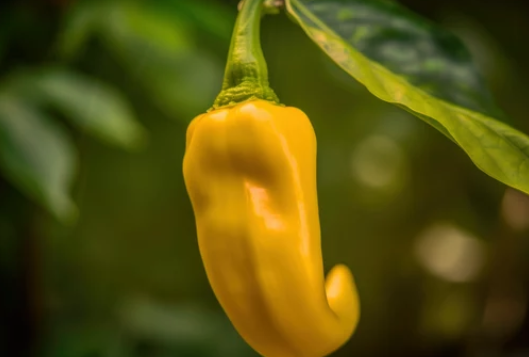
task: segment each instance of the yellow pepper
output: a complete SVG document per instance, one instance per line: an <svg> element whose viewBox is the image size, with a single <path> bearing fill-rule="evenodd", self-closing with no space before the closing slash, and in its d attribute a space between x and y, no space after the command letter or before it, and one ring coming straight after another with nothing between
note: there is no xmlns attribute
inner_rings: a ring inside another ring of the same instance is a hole
<svg viewBox="0 0 529 357"><path fill-rule="evenodd" d="M235 26L222 90L210 111L195 118L188 127L183 168L185 183L194 210L200 251L209 281L222 307L238 332L257 352L266 357L320 357L328 355L345 343L354 331L359 320L359 299L353 278L347 266L337 265L324 280L320 235L316 182L316 137L308 116L298 109L279 105L274 91L269 87L266 64L259 44L259 24L263 0L245 0Z"/></svg>
<svg viewBox="0 0 529 357"><path fill-rule="evenodd" d="M346 342L355 329L359 316L359 301L351 273L347 267L340 265L335 267L324 282L316 185L316 139L311 123L305 114L297 108L279 106L263 100L253 100L228 108L211 111L194 119L188 128L184 166L185 181L195 213L200 252L212 287L221 305L240 334L256 351L267 357L319 357L327 355Z"/></svg>

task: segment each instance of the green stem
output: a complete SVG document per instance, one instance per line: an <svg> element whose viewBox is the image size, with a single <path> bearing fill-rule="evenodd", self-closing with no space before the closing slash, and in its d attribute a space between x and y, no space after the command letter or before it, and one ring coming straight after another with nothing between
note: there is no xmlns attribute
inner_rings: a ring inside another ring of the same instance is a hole
<svg viewBox="0 0 529 357"><path fill-rule="evenodd" d="M278 99L276 95L269 85L267 67L260 44L260 23L263 7L263 0L245 0L236 21L229 52L222 89L215 101L212 109L217 109L222 107L231 106L247 100L256 99L261 99L278 103Z"/></svg>

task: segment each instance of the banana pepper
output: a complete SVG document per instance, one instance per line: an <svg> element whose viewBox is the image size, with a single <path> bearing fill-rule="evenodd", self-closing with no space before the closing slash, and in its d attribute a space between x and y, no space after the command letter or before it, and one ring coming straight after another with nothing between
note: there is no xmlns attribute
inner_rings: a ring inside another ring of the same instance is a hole
<svg viewBox="0 0 529 357"><path fill-rule="evenodd" d="M238 332L257 352L266 357L320 357L328 355L345 343L354 331L359 319L359 299L352 274L345 265L336 265L324 279L316 183L316 138L311 122L300 109L279 105L275 95L268 85L265 62L258 44L258 24L262 7L260 0L245 0L236 24L223 89L212 110L195 118L188 127L183 168L185 183L195 215L199 248L208 279L219 302Z"/></svg>

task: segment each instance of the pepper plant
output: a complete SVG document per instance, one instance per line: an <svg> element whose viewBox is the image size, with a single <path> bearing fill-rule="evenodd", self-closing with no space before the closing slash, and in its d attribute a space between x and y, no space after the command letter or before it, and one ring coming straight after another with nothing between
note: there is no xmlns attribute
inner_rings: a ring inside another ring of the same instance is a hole
<svg viewBox="0 0 529 357"><path fill-rule="evenodd" d="M324 280L316 186L316 140L310 121L300 110L282 105L269 83L267 66L260 46L259 26L262 14L274 13L283 2L270 0L243 0L233 33L222 89L209 112L195 118L188 127L184 163L185 182L195 213L200 250L208 278L219 302L241 336L260 354L266 357L323 357L337 350L347 341L358 326L360 304L354 280L348 268L342 265L335 266ZM285 10L322 51L378 98L401 107L428 123L460 147L480 169L492 177L522 192L529 193L529 137L504 123L506 118L495 105L472 61L469 53L459 40L448 32L413 14L394 2L382 0L284 0Z"/></svg>
<svg viewBox="0 0 529 357"><path fill-rule="evenodd" d="M133 107L116 88L74 70L72 63L82 57L89 40L100 39L106 50L114 55L126 74L135 77L146 97L156 103L161 111L171 116L182 112L185 105L192 103L191 108L209 105L204 89L196 84L196 75L216 79L212 66L199 55L188 56L186 51L193 47L184 29L190 27L190 19L208 28L213 36L223 36L225 14L202 13L197 17L192 1L174 1L179 17L167 17L150 2L122 1L118 2L88 1L74 7L67 15L68 22L54 48L56 57L45 59L46 65L39 68L30 64L1 79L0 98L0 167L4 179L63 222L71 222L77 213L70 193L78 164L73 131L64 130L64 126L70 126L126 149L135 149L145 142L146 131L136 122ZM511 121L496 105L468 51L459 39L448 31L411 12L392 0L244 0L236 27L222 92L214 103L210 115L258 100L267 102L286 110L269 86L266 65L259 46L259 22L262 14L285 14L336 64L378 98L405 110L432 126L461 149L479 169L491 177L524 193L529 193L529 138L507 124ZM315 330L312 341L324 354L336 348L353 332L357 317L356 305L343 329L329 329L329 336ZM315 350L300 338L302 330L313 325L294 322L295 328L288 330L289 322L281 319L280 324L290 340L283 343L283 335L271 335L280 347L287 351ZM312 239L306 240L314 251L319 250L318 229L312 229ZM307 266L318 268L322 257L316 254ZM175 78L186 83L186 92L174 87ZM348 271L339 266L343 282L351 282ZM275 306L276 316L288 310L289 305ZM299 190L299 197L315 197L314 192ZM308 277L307 270L289 266L295 272ZM200 69L187 74L186 68L198 63ZM321 283L311 293L324 295ZM6 56L4 43L0 40L0 55ZM227 285L218 285L220 293L227 291ZM313 161L312 149L303 154ZM354 285L347 283L338 286L351 287L354 296ZM193 186L190 190L200 192L203 188ZM321 104L325 106L325 95L320 95ZM273 302L275 297L272 291L267 298ZM299 257L299 252L291 251L291 257ZM145 62L144 53L152 55ZM318 221L313 211L311 221Z"/></svg>

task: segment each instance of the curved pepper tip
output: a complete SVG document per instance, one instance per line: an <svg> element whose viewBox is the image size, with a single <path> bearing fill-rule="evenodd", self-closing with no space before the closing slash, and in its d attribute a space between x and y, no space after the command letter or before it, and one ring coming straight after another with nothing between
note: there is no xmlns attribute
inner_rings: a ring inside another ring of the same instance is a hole
<svg viewBox="0 0 529 357"><path fill-rule="evenodd" d="M341 319L347 331L347 339L354 331L358 323L360 315L360 301L354 278L349 268L342 264L338 264L330 271L327 277L325 287L329 305L339 319Z"/></svg>

